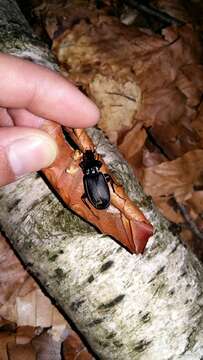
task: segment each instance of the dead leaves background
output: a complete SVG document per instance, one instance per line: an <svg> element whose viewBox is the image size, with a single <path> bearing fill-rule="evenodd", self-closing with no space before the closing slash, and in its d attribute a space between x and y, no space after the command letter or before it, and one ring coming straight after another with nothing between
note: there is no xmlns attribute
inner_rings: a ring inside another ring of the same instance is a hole
<svg viewBox="0 0 203 360"><path fill-rule="evenodd" d="M60 360L63 355L63 360L94 360L80 339L57 309L52 305L50 299L45 296L37 284L25 270L4 238L0 234L0 331L0 359L3 360Z"/></svg>
<svg viewBox="0 0 203 360"><path fill-rule="evenodd" d="M98 125L106 134L111 142L115 143L128 161L133 167L146 193L152 197L156 204L167 218L180 225L181 235L192 247L199 257L203 259L203 243L193 230L202 228L202 182L203 108L202 103L203 81L202 48L199 21L192 16L195 11L194 3L190 2L186 5L183 1L175 0L171 2L162 0L153 2L157 7L187 23L183 26L163 28L160 34L155 34L151 28L123 25L118 17L109 15L109 8L116 3L107 1L105 6L100 10L96 9L93 1L89 3L89 7L85 6L83 1L65 3L62 7L59 2L45 5L44 9L36 6L36 12L43 21L47 31L53 42L52 47L66 76L83 89L98 105L101 111L101 119ZM183 216L181 209L183 204L187 216ZM187 228L187 237L183 236Z"/></svg>

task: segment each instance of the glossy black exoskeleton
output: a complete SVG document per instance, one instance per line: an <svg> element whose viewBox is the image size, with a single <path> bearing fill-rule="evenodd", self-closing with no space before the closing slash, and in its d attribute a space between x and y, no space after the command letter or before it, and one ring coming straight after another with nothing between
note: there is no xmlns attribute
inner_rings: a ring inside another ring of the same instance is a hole
<svg viewBox="0 0 203 360"><path fill-rule="evenodd" d="M84 193L81 198L89 208L88 202L87 204L86 199L97 209L106 209L110 204L110 192L109 188L108 183L112 178L107 174L105 174L99 171L102 165L102 162L96 159L93 150L86 150L83 155L83 159L80 163L80 167L82 168L84 175L83 179L84 189Z"/></svg>

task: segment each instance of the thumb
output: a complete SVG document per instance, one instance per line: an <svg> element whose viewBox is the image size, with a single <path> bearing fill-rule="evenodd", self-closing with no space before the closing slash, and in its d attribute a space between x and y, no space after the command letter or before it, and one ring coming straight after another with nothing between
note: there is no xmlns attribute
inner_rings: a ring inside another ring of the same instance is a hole
<svg viewBox="0 0 203 360"><path fill-rule="evenodd" d="M55 160L57 153L57 146L52 138L42 130L22 127L9 127L5 128L0 128L0 187L14 181L19 177L27 173L39 170L50 165Z"/></svg>

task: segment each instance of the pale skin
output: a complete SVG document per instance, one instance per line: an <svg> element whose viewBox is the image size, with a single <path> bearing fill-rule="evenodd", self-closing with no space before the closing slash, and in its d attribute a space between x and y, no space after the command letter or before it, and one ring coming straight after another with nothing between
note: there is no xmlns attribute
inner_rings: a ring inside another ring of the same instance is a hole
<svg viewBox="0 0 203 360"><path fill-rule="evenodd" d="M49 120L52 120L68 127L83 128L92 126L96 124L99 118L99 112L95 104L78 90L75 86L70 83L60 75L46 68L18 58L13 56L0 53L0 83L1 87L0 96L0 187L14 181L19 177L30 172L37 171L49 165L55 160L58 149L53 139L41 129L44 123Z"/></svg>

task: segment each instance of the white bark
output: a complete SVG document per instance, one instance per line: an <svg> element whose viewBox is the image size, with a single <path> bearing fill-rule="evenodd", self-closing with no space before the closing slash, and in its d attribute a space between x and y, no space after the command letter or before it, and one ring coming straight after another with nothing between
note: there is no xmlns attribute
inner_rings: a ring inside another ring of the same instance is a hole
<svg viewBox="0 0 203 360"><path fill-rule="evenodd" d="M98 145L99 152L104 155L107 163L123 182L129 195L138 201L145 214L155 226L156 232L149 242L144 255L132 255L107 236L99 234L92 227L63 207L41 178L34 174L20 179L15 183L0 189L0 226L13 245L26 266L40 281L44 287L76 325L100 359L143 360L154 359L158 360L181 359L199 360L203 358L203 287L202 283L203 267L193 254L181 244L178 238L169 231L167 221L160 216L152 206L150 200L145 197L127 165L114 148L110 146L97 130L91 130L93 138ZM29 54L29 58L52 67L52 60L49 61L47 50L40 48L32 38L28 26L18 10L14 1L0 0L0 34L7 18L9 32L0 37L0 49L22 56ZM15 14L15 22L12 26L11 13Z"/></svg>

